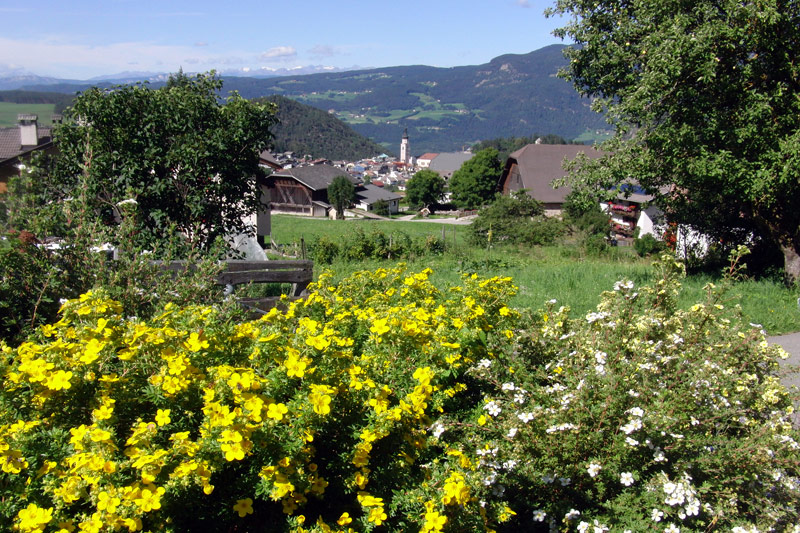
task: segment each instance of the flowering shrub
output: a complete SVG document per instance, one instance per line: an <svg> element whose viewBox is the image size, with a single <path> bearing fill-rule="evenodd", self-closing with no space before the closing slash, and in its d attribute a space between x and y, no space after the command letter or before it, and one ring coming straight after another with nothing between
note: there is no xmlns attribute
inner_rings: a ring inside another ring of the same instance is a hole
<svg viewBox="0 0 800 533"><path fill-rule="evenodd" d="M619 281L604 297L596 312L571 319L568 309L552 301L532 319L529 327L517 337L511 360L512 371L488 360L471 371L477 378L501 384L499 393L485 396L480 431L473 432L485 484L509 501L523 523L538 525L534 530L621 531L800 531L800 450L798 432L791 426L792 399L776 378L777 358L786 356L779 346L769 346L759 325L744 325L726 306L722 291L709 284L705 301L685 310L674 309L684 266L666 257L660 265L663 275L654 286L637 288L631 281Z"/></svg>
<svg viewBox="0 0 800 533"><path fill-rule="evenodd" d="M334 288L323 274L305 302L288 304L286 312L274 310L257 321L232 323L212 307L179 307L169 303L149 322L125 316L121 305L98 290L64 304L59 322L46 326L16 349L2 344L4 385L0 397L0 446L3 494L0 523L3 530L35 531L244 530L397 530L485 529L512 516L502 503L480 504L484 491L470 456L449 445L435 419L469 412L479 396L467 372L480 360L501 356L499 344L509 338L516 315L504 304L514 292L509 279L466 277L463 285L442 293L427 281L429 270L409 275L401 268L356 274Z"/></svg>
<svg viewBox="0 0 800 533"><path fill-rule="evenodd" d="M508 278L465 277L462 284L442 291L428 283L429 270L411 274L402 267L353 274L335 287L324 273L303 302L290 303L254 321L236 323L215 307L167 305L149 321L125 316L121 305L99 290L66 303L57 323L45 326L15 349L2 344L0 407L0 528L25 532L56 531L490 531L494 529L603 531L788 530L798 514L798 436L788 420L792 400L774 376L779 348L768 347L760 329L731 319L717 290L709 286L707 301L683 312L674 309L682 267L669 259L662 280L649 289L621 280L592 314L573 319L553 302L530 318L506 306L515 289Z"/></svg>

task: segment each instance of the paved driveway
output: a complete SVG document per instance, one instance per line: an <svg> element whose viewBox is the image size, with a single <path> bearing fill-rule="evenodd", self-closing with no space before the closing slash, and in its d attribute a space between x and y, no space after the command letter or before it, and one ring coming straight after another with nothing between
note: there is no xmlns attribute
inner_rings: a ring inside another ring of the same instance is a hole
<svg viewBox="0 0 800 533"><path fill-rule="evenodd" d="M800 366L800 333L794 333L785 335L769 337L767 341L781 345L787 352L790 356L787 360L782 362L782 366L787 367L795 367L793 368L787 368L787 372L781 378L782 383L789 388L794 387L800 388L800 372L797 371ZM794 422L796 427L800 427L800 405L795 405Z"/></svg>

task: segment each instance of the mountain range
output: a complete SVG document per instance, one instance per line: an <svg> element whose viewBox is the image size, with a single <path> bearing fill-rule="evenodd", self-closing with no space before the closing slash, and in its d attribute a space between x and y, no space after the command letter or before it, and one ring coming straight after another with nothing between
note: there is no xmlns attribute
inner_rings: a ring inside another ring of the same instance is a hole
<svg viewBox="0 0 800 533"><path fill-rule="evenodd" d="M238 92L246 98L280 95L321 109L345 122L354 130L380 144L388 151L397 151L404 130L408 131L412 154L459 150L479 141L493 138L529 136L535 133L550 134L590 142L606 133L608 127L603 117L590 110L590 101L579 96L570 83L557 76L558 71L566 65L562 45L552 45L527 54L511 54L500 56L483 65L442 68L419 65L266 77L224 76L225 90ZM78 82L66 80L55 83L22 85L24 89L73 93L94 85L110 85L121 80ZM151 83L155 88L163 81L157 79Z"/></svg>

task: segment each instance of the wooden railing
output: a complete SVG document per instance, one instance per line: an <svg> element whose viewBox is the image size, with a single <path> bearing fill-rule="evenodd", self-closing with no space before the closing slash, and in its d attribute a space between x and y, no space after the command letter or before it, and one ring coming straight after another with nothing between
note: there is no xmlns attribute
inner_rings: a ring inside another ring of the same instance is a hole
<svg viewBox="0 0 800 533"><path fill-rule="evenodd" d="M226 293L232 294L237 285L256 283L292 283L292 288L288 299L295 300L304 297L308 286L313 278L313 262L309 260L276 260L262 261L229 260L224 261L225 269L218 273L216 283L226 286ZM238 298L239 303L253 311L262 313L275 306L280 302L281 298L277 296L260 298ZM160 264L164 269L176 272L184 271L187 267L187 261L174 261Z"/></svg>

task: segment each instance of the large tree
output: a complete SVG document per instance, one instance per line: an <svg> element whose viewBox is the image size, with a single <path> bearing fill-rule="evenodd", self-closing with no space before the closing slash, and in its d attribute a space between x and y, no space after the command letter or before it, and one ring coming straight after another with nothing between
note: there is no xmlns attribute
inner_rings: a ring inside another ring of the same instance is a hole
<svg viewBox="0 0 800 533"><path fill-rule="evenodd" d="M463 164L460 169L453 173L449 181L448 187L452 195L453 202L460 207L468 208L477 207L490 203L498 191L498 181L502 171L502 167L497 149L488 148L479 151L470 159Z"/></svg>
<svg viewBox="0 0 800 533"><path fill-rule="evenodd" d="M558 0L551 14L569 15L568 23L555 33L577 43L566 51L570 62L566 75L581 93L594 99L595 109L606 111L609 121L616 126L616 136L604 147L613 154L583 166L584 180L606 187L618 184L625 178L635 177L657 200L673 220L729 242L758 238L775 244L784 252L786 277L796 282L800 276L800 60L800 3L795 0L697 0L690 2L654 0Z"/></svg>
<svg viewBox="0 0 800 533"><path fill-rule="evenodd" d="M328 187L327 192L328 200L335 209L337 219L344 219L344 210L350 207L355 196L355 188L352 182L346 176L342 175L334 178Z"/></svg>
<svg viewBox="0 0 800 533"><path fill-rule="evenodd" d="M104 213L109 224L120 217L120 202L135 200L138 212L139 235L146 241L168 237L177 229L192 247L207 247L219 236L246 231L243 218L257 208L256 177L261 174L258 155L271 139L270 128L274 123L274 106L268 103L255 105L234 94L221 102L219 94L223 82L213 74L190 77L180 73L171 77L164 87L155 90L144 84L118 86L108 89L92 88L79 95L67 112L67 121L56 130L55 141L60 153L50 178L53 190L68 196L84 195L93 212Z"/></svg>
<svg viewBox="0 0 800 533"><path fill-rule="evenodd" d="M437 172L428 169L424 169L419 171L410 178L406 184L406 198L410 206L417 208L428 207L440 201L444 193L445 181Z"/></svg>

